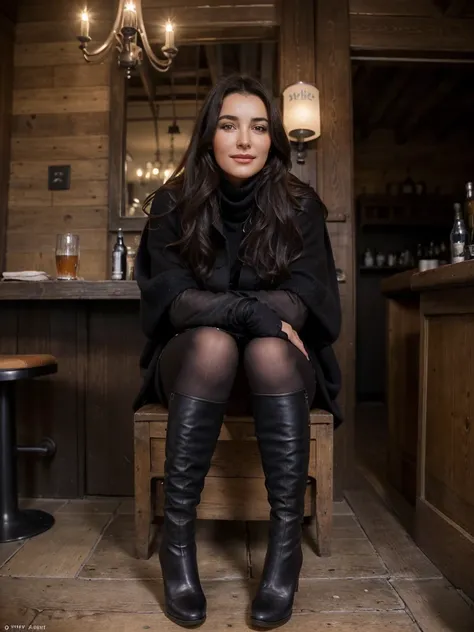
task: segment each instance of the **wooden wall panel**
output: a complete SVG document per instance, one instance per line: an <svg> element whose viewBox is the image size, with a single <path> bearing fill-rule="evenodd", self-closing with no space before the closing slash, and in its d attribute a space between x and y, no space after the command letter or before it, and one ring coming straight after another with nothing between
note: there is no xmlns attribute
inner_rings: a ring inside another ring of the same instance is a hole
<svg viewBox="0 0 474 632"><path fill-rule="evenodd" d="M34 497L40 495L48 497L74 497L80 494L78 475L79 462L81 453L78 437L80 418L79 413L84 390L79 378L80 354L78 348L77 330L79 314L76 305L72 302L55 306L47 302L26 303L20 304L16 303L18 328L18 353L50 353L61 359L58 366L58 374L26 381L18 385L17 399L18 441L19 445L37 445L45 435L51 437L56 443L57 451L53 459L36 457L32 455L19 455L19 490L21 495Z"/></svg>
<svg viewBox="0 0 474 632"><path fill-rule="evenodd" d="M354 14L350 18L351 48L355 50L375 51L452 52L474 52L474 19L452 18L400 17L395 16Z"/></svg>
<svg viewBox="0 0 474 632"><path fill-rule="evenodd" d="M46 114L18 115L13 117L12 126L12 134L15 139L29 138L28 143L33 142L44 143L45 136L54 142L55 137L75 137L74 145L82 143L81 136L87 137L85 147L89 138L94 145L98 141L100 152L104 158L108 156L107 144L109 129L109 112L97 112L83 113L67 114ZM53 146L54 151L47 158L57 158L58 146ZM28 156L24 159L33 159ZM69 147L69 152L74 148ZM78 156L72 156L73 160Z"/></svg>
<svg viewBox="0 0 474 632"><path fill-rule="evenodd" d="M404 17L408 16L427 17L439 17L442 13L433 0L349 0L350 14L382 16L399 16Z"/></svg>
<svg viewBox="0 0 474 632"><path fill-rule="evenodd" d="M474 416L474 404L470 394L474 371L472 334L474 330L474 314L452 315L444 314L438 317L430 317L428 321L426 384L427 394L426 403L424 476L425 480L425 498L442 513L474 537L474 443L472 436L470 419ZM456 371L461 365L463 371Z"/></svg>
<svg viewBox="0 0 474 632"><path fill-rule="evenodd" d="M81 238L80 275L90 279L106 278L108 218L104 210L108 204L108 169L110 100L109 96L110 64L88 65L82 59L73 31L78 25L77 4L71 0L47 3L33 1L21 4L16 32L10 177L9 210L7 245L7 269L40 269L55 275L54 248L56 234L62 232L77 232ZM69 191L49 191L47 187L48 165L71 165L71 183ZM108 3L91 2L89 6L98 22L102 14L108 19L112 16ZM71 14L70 31L60 24L60 7Z"/></svg>
<svg viewBox="0 0 474 632"><path fill-rule="evenodd" d="M86 459L87 485L86 494L133 495L133 413L131 409L132 402L139 390L141 381L137 367L137 359L144 344L144 339L139 327L139 304L135 301L127 301L120 305L120 318L112 301L104 301L89 315L88 328L89 341L88 346L88 383L85 421L86 425ZM124 338L124 330L127 334Z"/></svg>
<svg viewBox="0 0 474 632"><path fill-rule="evenodd" d="M11 112L12 102L13 68L14 24L0 13L0 28L2 32L2 38L0 38L0 150L1 154L0 171L0 273L4 270L5 260L8 201L9 166L12 119Z"/></svg>
<svg viewBox="0 0 474 632"><path fill-rule="evenodd" d="M341 298L344 324L343 333L337 347L343 378L343 391L341 399L345 421L335 434L335 481L336 493L340 494L353 469L354 373L355 304L354 295L354 225L353 202L353 172L351 70L349 39L349 8L347 0L318 0L316 16L316 83L320 90L321 106L321 136L318 141L317 164L318 189L331 214L346 215L346 221L331 226L331 234L337 263L345 272L347 280Z"/></svg>

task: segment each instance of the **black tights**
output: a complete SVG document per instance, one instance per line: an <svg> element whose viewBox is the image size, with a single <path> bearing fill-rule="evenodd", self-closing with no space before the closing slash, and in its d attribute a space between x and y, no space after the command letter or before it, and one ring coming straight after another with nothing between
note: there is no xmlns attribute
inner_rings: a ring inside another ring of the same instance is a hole
<svg viewBox="0 0 474 632"><path fill-rule="evenodd" d="M229 401L228 412L249 412L251 402L250 393L272 395L288 393L306 389L310 404L314 397L316 385L314 371L311 364L293 344L279 338L257 338L245 343L238 342L229 334L214 327L201 327L181 333L170 340L162 352L156 378L161 380L162 389L168 401L171 392L177 392L186 395L219 402Z"/></svg>

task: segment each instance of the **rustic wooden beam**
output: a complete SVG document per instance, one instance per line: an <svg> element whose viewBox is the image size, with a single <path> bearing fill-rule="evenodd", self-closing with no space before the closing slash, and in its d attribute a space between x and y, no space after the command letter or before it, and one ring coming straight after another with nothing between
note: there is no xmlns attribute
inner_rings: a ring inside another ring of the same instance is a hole
<svg viewBox="0 0 474 632"><path fill-rule="evenodd" d="M317 0L316 5L316 83L320 91L321 109L321 136L318 140L317 163L318 184L317 189L331 214L345 214L347 221L336 225L335 231L331 230L333 248L337 265L347 275L341 300L343 315L343 330L335 348L342 372L343 387L340 402L346 422L335 433L335 486L337 495L348 484L353 472L355 384L355 352L354 235L353 146L350 41L348 0Z"/></svg>
<svg viewBox="0 0 474 632"><path fill-rule="evenodd" d="M278 42L278 27L275 25L253 25L221 25L211 26L207 25L203 26L195 26L189 25L180 27L179 33L176 37L177 42L177 46L199 43L205 44L224 43L236 43L250 41L269 41ZM151 43L156 44L163 44L162 37L157 34L150 38Z"/></svg>
<svg viewBox="0 0 474 632"><path fill-rule="evenodd" d="M314 37L314 4L312 0L293 0L292 2L286 1L280 3L280 92L287 86L298 81L303 81L314 83L315 78Z"/></svg>
<svg viewBox="0 0 474 632"><path fill-rule="evenodd" d="M405 17L409 16L426 17L434 17L440 15L440 10L436 5L436 0L350 0L350 14L356 14L378 16L394 16Z"/></svg>
<svg viewBox="0 0 474 632"><path fill-rule="evenodd" d="M474 20L435 18L431 19L416 17L405 18L401 17L360 15L351 15L350 25L351 49L356 50L397 52L395 51L446 52L469 53L474 52Z"/></svg>

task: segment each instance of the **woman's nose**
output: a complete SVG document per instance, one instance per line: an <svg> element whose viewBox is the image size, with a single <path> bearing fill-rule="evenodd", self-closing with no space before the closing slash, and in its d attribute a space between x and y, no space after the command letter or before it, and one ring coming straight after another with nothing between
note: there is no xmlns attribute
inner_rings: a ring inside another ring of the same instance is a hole
<svg viewBox="0 0 474 632"><path fill-rule="evenodd" d="M239 147L243 147L247 148L250 147L250 140L249 136L245 133L241 133L239 136L237 143Z"/></svg>

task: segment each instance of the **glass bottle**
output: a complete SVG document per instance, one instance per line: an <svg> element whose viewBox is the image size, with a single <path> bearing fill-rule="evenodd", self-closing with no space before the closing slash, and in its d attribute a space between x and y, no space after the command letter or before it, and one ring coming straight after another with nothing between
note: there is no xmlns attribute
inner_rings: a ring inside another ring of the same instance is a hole
<svg viewBox="0 0 474 632"><path fill-rule="evenodd" d="M127 250L124 243L123 231L120 227L117 233L117 237L112 254L112 280L122 280L126 279L127 261Z"/></svg>
<svg viewBox="0 0 474 632"><path fill-rule="evenodd" d="M466 251L468 236L463 217L463 214L461 204L455 202L454 206L455 216L453 227L450 234L451 252L451 263L458 263L464 261L466 257Z"/></svg>

